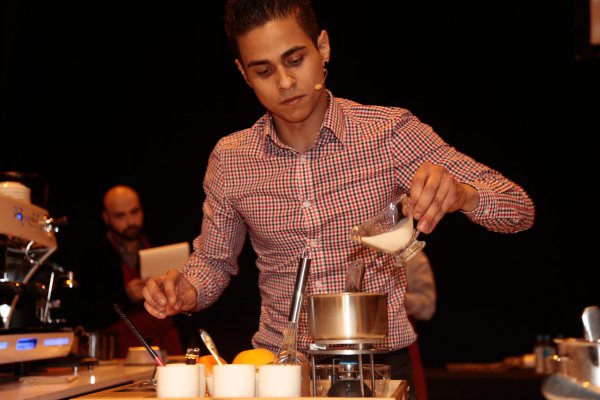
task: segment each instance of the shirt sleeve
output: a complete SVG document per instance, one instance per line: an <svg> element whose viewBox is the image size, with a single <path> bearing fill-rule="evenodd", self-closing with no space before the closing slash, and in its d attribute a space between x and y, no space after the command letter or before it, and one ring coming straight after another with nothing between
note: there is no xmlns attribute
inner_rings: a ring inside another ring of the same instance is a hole
<svg viewBox="0 0 600 400"><path fill-rule="evenodd" d="M206 197L203 206L203 217L200 235L194 239L193 244L194 251L184 266L183 271L184 276L196 287L198 294L196 310L205 309L216 301L229 284L232 275L237 275L239 271L238 257L242 249L246 234L246 227L241 216L236 212L228 197L227 170L218 144L210 155L203 185Z"/></svg>
<svg viewBox="0 0 600 400"><path fill-rule="evenodd" d="M436 287L433 272L428 258L422 250L410 258L406 264L407 288L405 296L405 307L409 316L419 320L430 320L436 310Z"/></svg>
<svg viewBox="0 0 600 400"><path fill-rule="evenodd" d="M522 187L492 168L487 166L460 152L448 144L432 130L430 126L421 122L413 115L405 110L400 117L395 127L392 141L396 150L394 153L397 177L409 185L412 177L420 165L426 161L443 166L461 183L469 184L477 190L480 198L478 207L472 211L464 213L470 220L491 231L506 233L514 233L528 229L533 225L535 214L535 208L532 200Z"/></svg>

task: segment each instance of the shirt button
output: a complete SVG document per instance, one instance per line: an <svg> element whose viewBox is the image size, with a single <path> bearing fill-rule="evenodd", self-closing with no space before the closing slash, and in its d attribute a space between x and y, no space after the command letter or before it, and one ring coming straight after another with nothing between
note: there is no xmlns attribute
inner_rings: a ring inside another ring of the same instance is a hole
<svg viewBox="0 0 600 400"><path fill-rule="evenodd" d="M323 285L321 281L316 281L314 284L316 288L321 288Z"/></svg>
<svg viewBox="0 0 600 400"><path fill-rule="evenodd" d="M300 161L302 164L306 164L307 160L306 161L306 157L305 155L301 155L300 157L299 155Z"/></svg>
<svg viewBox="0 0 600 400"><path fill-rule="evenodd" d="M311 205L312 204L308 201L304 201L302 204L302 207L305 208L309 208Z"/></svg>

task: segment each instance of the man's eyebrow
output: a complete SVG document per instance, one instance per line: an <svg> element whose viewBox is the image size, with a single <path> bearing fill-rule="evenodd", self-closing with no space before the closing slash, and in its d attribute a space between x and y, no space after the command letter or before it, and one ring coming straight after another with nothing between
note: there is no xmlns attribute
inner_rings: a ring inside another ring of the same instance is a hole
<svg viewBox="0 0 600 400"><path fill-rule="evenodd" d="M256 61L252 61L248 63L247 67L250 67L260 65L269 64L268 60L258 60Z"/></svg>
<svg viewBox="0 0 600 400"><path fill-rule="evenodd" d="M287 57L300 50L302 50L306 48L306 46L295 46L297 47L293 47L282 54L281 58L283 59Z"/></svg>
<svg viewBox="0 0 600 400"><path fill-rule="evenodd" d="M306 46L296 46L284 52L281 56L282 59L288 57L294 53L298 51L306 48ZM255 60L257 61L252 61L248 63L247 67L250 67L260 65L268 64L270 62L267 60Z"/></svg>

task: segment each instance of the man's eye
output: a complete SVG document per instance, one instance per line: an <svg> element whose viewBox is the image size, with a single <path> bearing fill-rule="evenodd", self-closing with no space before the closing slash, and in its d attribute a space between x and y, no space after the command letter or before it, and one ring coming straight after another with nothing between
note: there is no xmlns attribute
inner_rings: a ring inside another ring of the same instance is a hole
<svg viewBox="0 0 600 400"><path fill-rule="evenodd" d="M256 70L256 73L257 75L262 77L267 76L269 75L271 70L268 68L264 68L266 69L260 69Z"/></svg>
<svg viewBox="0 0 600 400"><path fill-rule="evenodd" d="M303 57L298 57L300 58L294 58L289 60L288 63L288 64L293 66L298 65L303 61Z"/></svg>

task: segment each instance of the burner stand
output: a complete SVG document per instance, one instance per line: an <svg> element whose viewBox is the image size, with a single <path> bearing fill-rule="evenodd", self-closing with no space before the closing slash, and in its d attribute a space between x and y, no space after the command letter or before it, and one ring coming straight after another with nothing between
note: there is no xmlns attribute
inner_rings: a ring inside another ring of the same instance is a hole
<svg viewBox="0 0 600 400"><path fill-rule="evenodd" d="M310 361L312 368L312 384L313 396L316 396L317 390L316 367L315 356L322 355L356 355L358 363L358 371L361 393L361 397L365 397L364 388L364 379L362 355L369 355L369 360L371 368L371 379L372 397L376 397L375 386L375 370L374 355L377 354L387 353L391 351L389 348L379 348L370 343L343 344L346 347L342 347L338 344L332 344L337 347L328 348L331 344L319 344L313 343L307 352L310 356ZM331 373L335 375L335 368Z"/></svg>

